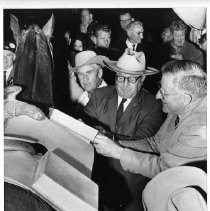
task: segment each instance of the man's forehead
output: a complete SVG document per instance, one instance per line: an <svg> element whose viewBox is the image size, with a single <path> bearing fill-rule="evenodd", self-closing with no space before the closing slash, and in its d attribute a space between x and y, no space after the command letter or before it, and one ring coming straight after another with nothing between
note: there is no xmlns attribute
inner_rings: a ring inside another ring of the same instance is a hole
<svg viewBox="0 0 210 211"><path fill-rule="evenodd" d="M120 15L120 20L126 20L131 19L131 15L129 13L125 13L127 14Z"/></svg>
<svg viewBox="0 0 210 211"><path fill-rule="evenodd" d="M141 75L136 74L136 75L125 73L121 73L117 72L117 76L131 77L137 77Z"/></svg>
<svg viewBox="0 0 210 211"><path fill-rule="evenodd" d="M93 65L85 65L81 67L80 67L77 69L78 73L83 73L87 72L91 70L93 70Z"/></svg>
<svg viewBox="0 0 210 211"><path fill-rule="evenodd" d="M143 31L143 26L139 25L133 25L133 30L135 30L138 31L136 30Z"/></svg>
<svg viewBox="0 0 210 211"><path fill-rule="evenodd" d="M109 38L110 37L110 33L108 32L104 32L106 31L99 30L98 33L99 38L100 37L107 38L108 37Z"/></svg>
<svg viewBox="0 0 210 211"><path fill-rule="evenodd" d="M90 14L88 10L83 10L81 13L82 16L89 15Z"/></svg>

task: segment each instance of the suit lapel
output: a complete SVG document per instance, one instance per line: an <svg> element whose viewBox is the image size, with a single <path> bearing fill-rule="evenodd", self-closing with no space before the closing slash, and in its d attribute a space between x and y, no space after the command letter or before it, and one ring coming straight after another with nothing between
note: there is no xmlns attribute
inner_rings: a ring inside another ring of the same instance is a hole
<svg viewBox="0 0 210 211"><path fill-rule="evenodd" d="M118 96L116 91L114 88L114 91L112 95L110 95L110 97L108 99L108 109L107 114L109 118L107 119L109 119L109 123L111 131L115 131L116 117L117 112Z"/></svg>

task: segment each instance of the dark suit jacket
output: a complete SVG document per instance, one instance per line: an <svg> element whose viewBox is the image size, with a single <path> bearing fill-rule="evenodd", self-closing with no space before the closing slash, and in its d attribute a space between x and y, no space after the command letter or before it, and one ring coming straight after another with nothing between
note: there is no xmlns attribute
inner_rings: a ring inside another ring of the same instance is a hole
<svg viewBox="0 0 210 211"><path fill-rule="evenodd" d="M143 89L134 97L124 112L122 117L117 126L116 132L115 130L118 96L114 86L108 86L110 87L101 88L95 91L91 97L91 98L84 110L86 115L85 121L97 128L99 125L113 133L117 133L123 135L123 139L126 140L140 139L154 135L158 131L164 120L160 101L156 100L152 94ZM123 170L118 160L113 159L109 159L109 164L111 167L109 170L109 175L105 175L101 173L99 177L103 177L106 181L102 182L106 189L106 196L111 198L109 201L115 202L126 206L134 201L139 204L142 191L148 179L140 175L136 175ZM98 171L102 172L104 170L99 168L105 164L98 164ZM98 187L102 187L100 183ZM139 211L140 207L138 207Z"/></svg>
<svg viewBox="0 0 210 211"><path fill-rule="evenodd" d="M93 126L99 125L104 126L106 130L108 128L111 132L116 133L127 136L128 137L124 139L140 139L145 137L149 137L155 134L163 123L162 105L160 101L155 99L155 97L144 89L141 90L132 100L124 112L122 117L117 126L117 131L115 131L115 127L117 110L117 105L118 96L116 90L114 86L110 86L98 89L93 93L89 102L84 110L85 114L87 115L85 121L89 121L91 116Z"/></svg>

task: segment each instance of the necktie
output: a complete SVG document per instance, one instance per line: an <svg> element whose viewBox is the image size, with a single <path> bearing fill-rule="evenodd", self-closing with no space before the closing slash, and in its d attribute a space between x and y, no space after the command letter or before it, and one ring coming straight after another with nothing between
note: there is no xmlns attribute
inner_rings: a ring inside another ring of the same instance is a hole
<svg viewBox="0 0 210 211"><path fill-rule="evenodd" d="M135 44L133 44L132 47L133 47L133 51L135 51Z"/></svg>
<svg viewBox="0 0 210 211"><path fill-rule="evenodd" d="M4 75L4 86L5 88L7 84L6 79L6 71L3 71Z"/></svg>
<svg viewBox="0 0 210 211"><path fill-rule="evenodd" d="M175 128L179 122L179 116L177 114L177 117L175 121Z"/></svg>
<svg viewBox="0 0 210 211"><path fill-rule="evenodd" d="M116 125L117 125L123 114L123 109L124 103L128 100L126 99L122 99L122 100L117 111L116 120Z"/></svg>

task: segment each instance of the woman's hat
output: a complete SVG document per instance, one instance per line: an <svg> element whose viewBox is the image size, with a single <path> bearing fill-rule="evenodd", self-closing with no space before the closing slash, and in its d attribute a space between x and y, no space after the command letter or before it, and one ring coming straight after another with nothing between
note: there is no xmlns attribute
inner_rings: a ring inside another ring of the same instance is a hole
<svg viewBox="0 0 210 211"><path fill-rule="evenodd" d="M143 52L136 52L128 48L127 48L123 54L118 60L119 61L109 61L111 62L104 61L104 63L109 69L113 71L127 74L138 75L152 75L160 72L159 71L159 70L149 67L146 68L145 65L146 65L145 56Z"/></svg>
<svg viewBox="0 0 210 211"><path fill-rule="evenodd" d="M95 55L97 54L93 51L88 50L84 51L83 51L77 54L75 58L75 67L70 69L70 71L76 72L78 68L79 68L86 65L94 64L98 64L102 66L103 67L105 66L103 62L104 61L110 61L107 57L100 55Z"/></svg>

